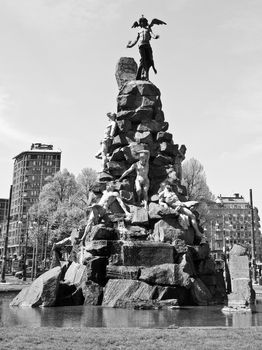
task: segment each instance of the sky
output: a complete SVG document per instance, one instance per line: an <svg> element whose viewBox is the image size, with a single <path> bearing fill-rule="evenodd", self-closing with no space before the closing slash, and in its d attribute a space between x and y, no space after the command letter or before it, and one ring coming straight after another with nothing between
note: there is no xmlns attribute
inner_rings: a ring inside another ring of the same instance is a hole
<svg viewBox="0 0 262 350"><path fill-rule="evenodd" d="M12 183L13 157L21 152L30 149L31 143L38 142L51 144L62 150L62 167L77 175L85 166L100 170L101 164L95 157L107 123L106 113L116 111L116 100L118 89L114 75L117 61L121 57L134 57L138 63L139 55L137 46L127 50L126 43L136 38L137 29L131 29L132 24L143 14L150 20L156 17L166 22L168 26L154 26L153 32L160 35L160 40L152 40L154 59L158 74L151 72L150 79L160 90L163 110L175 143L187 145L186 159L197 158L204 166L208 186L215 195L229 196L239 192L249 201L249 189L253 190L254 205L262 212L261 160L262 156L262 0L59 0L0 0L0 170L0 197L8 198L10 184Z"/></svg>

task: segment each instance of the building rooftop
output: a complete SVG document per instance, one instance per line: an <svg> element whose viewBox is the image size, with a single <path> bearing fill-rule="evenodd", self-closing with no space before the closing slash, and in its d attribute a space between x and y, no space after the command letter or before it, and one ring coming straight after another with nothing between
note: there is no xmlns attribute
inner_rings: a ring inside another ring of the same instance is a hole
<svg viewBox="0 0 262 350"><path fill-rule="evenodd" d="M25 151L21 152L17 155L12 158L15 159L22 155L26 153L61 153L61 150L59 149L53 149L53 145L44 144L40 143L33 143L31 146L30 150Z"/></svg>

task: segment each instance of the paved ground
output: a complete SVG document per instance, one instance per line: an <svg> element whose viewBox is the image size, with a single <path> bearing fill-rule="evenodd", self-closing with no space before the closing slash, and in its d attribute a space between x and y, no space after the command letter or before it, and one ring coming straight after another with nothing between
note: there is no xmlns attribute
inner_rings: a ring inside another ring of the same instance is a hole
<svg viewBox="0 0 262 350"><path fill-rule="evenodd" d="M5 275L6 283L4 283L0 282L0 293L3 292L13 292L22 290L25 286L27 286L32 282L31 279L32 278L27 278L26 282L21 279L19 279L11 275Z"/></svg>

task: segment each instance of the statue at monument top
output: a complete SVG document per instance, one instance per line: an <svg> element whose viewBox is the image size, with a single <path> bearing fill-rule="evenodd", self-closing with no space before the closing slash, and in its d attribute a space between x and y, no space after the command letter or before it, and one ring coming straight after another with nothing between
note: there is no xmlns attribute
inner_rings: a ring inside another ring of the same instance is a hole
<svg viewBox="0 0 262 350"><path fill-rule="evenodd" d="M152 31L152 26L156 24L166 24L165 22L156 18L152 20L150 24L149 24L147 19L142 15L138 22L136 20L132 26L134 28L140 27L137 37L134 41L129 41L126 48L131 48L138 43L139 51L141 57L139 67L137 73L136 80L149 80L149 71L150 67L152 67L156 75L157 71L154 65L153 54L152 49L150 43L151 38L158 39L160 35L155 35Z"/></svg>

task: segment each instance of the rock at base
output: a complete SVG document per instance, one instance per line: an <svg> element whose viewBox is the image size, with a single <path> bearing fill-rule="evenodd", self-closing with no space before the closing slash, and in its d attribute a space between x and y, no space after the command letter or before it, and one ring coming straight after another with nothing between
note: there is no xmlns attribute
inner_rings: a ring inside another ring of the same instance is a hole
<svg viewBox="0 0 262 350"><path fill-rule="evenodd" d="M147 224L148 222L148 214L147 210L143 207L139 207L133 206L132 209L132 224L136 225L137 224Z"/></svg>
<svg viewBox="0 0 262 350"><path fill-rule="evenodd" d="M21 291L13 300L10 304L10 306L31 307L46 306L51 306L55 305L58 288L61 274L61 267L57 266L46 272L39 277L26 289Z"/></svg>
<svg viewBox="0 0 262 350"><path fill-rule="evenodd" d="M103 294L103 287L98 284L91 281L87 281L82 287L82 290L84 298L84 305L100 305L102 304Z"/></svg>
<svg viewBox="0 0 262 350"><path fill-rule="evenodd" d="M102 306L113 307L134 308L138 302L149 303L157 297L158 292L156 286L151 286L145 283L140 281L128 280L119 280L115 279L113 280L109 280L105 288Z"/></svg>
<svg viewBox="0 0 262 350"><path fill-rule="evenodd" d="M191 293L192 298L195 304L200 306L203 305L208 305L212 300L212 296L209 290L202 281L198 278L196 279L192 278L192 283L190 291Z"/></svg>

